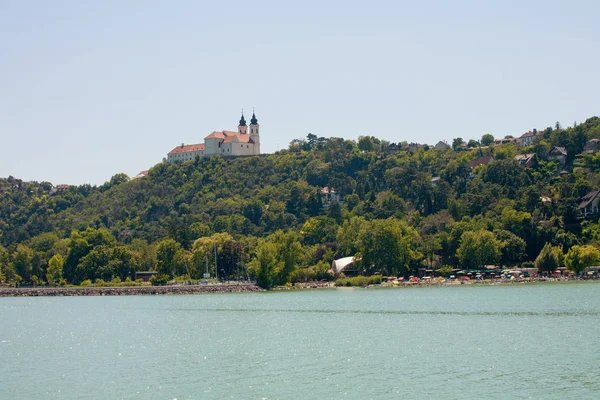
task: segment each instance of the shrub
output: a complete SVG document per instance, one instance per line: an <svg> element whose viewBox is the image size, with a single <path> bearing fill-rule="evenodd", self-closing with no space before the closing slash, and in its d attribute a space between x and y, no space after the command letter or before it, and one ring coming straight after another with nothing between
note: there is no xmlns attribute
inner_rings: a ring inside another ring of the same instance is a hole
<svg viewBox="0 0 600 400"><path fill-rule="evenodd" d="M120 277L115 277L112 281L111 283L114 285L119 285L121 284L121 280Z"/></svg>
<svg viewBox="0 0 600 400"><path fill-rule="evenodd" d="M451 266L445 265L443 266L437 270L438 274L447 278L448 277L452 274L452 272L453 268Z"/></svg>
<svg viewBox="0 0 600 400"><path fill-rule="evenodd" d="M83 281L80 284L80 286L85 287L90 286L92 285L92 281L89 279L87 279Z"/></svg>
<svg viewBox="0 0 600 400"><path fill-rule="evenodd" d="M363 276L359 276L348 278L340 278L335 281L335 286L340 287L340 286L351 287L360 287L377 284L381 284L382 280L382 275L373 275L367 277Z"/></svg>
<svg viewBox="0 0 600 400"><path fill-rule="evenodd" d="M152 286L162 286L166 285L169 280L169 276L164 274L159 274L152 276L150 279Z"/></svg>

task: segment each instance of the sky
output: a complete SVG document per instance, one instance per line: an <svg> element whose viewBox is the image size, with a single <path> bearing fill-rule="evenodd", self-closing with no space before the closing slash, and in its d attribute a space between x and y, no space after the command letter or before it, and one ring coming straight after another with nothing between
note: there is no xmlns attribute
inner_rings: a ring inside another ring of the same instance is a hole
<svg viewBox="0 0 600 400"><path fill-rule="evenodd" d="M236 130L242 108L248 120L254 107L261 126L261 151L268 154L287 147L291 140L313 135L353 139L365 134L393 142L407 141L434 144L440 140L480 138L483 134L519 136L532 128L544 128L558 121L566 127L600 113L600 3L596 0L396 1L212 1L98 0L55 1L0 0L0 176L64 184L102 184L121 171L131 176L158 163L177 145L199 143L213 130Z"/></svg>

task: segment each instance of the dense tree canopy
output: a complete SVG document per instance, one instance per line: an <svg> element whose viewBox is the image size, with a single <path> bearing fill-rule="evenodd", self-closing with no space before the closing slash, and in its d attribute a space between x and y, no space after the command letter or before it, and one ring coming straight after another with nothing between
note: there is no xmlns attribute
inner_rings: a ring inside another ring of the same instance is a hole
<svg viewBox="0 0 600 400"><path fill-rule="evenodd" d="M358 256L357 267L361 273L410 274L420 267L439 268L443 265L462 268L478 268L494 262L509 266L536 261L540 269L548 271L562 263L562 254L572 252L564 261L577 273L590 262L578 262L599 245L600 229L596 216L582 218L579 207L585 195L600 188L600 153L583 152L590 140L600 138L600 119L595 117L571 128L555 126L541 130L529 148L511 142L497 146L492 135L484 134L479 142L455 138L452 149L442 150L403 143L393 144L365 134L357 141L311 135L291 142L289 148L272 155L228 159L215 157L173 164L162 162L151 168L147 177L132 180L120 173L99 187L84 185L55 190L49 182L24 182L11 176L0 180L0 281L27 284L79 283L85 280L133 279L136 271L154 270L168 278L189 274L193 278L201 278L207 269L225 279L271 274L264 284L286 284L301 276L322 276L323 266L340 257ZM567 150L566 160L552 159L547 152L556 145ZM518 154L534 154L534 164L524 166L514 159ZM475 161L486 155L493 156L492 162L479 164ZM335 200L323 191L326 187L335 191Z"/></svg>

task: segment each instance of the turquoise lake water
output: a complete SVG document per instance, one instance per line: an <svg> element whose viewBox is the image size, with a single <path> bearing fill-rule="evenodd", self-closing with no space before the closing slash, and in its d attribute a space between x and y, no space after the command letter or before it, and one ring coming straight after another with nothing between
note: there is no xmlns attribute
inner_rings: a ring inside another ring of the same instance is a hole
<svg viewBox="0 0 600 400"><path fill-rule="evenodd" d="M265 293L168 296L28 298L0 298L0 399L357 399L600 399L600 283L572 284L437 287L397 289L347 289Z"/></svg>

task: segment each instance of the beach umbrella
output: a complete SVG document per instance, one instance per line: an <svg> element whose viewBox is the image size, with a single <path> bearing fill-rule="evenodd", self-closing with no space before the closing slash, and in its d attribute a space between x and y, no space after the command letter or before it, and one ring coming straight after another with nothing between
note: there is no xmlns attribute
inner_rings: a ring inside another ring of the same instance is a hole
<svg viewBox="0 0 600 400"><path fill-rule="evenodd" d="M470 280L471 279L467 276L463 276L462 279L466 280Z"/></svg>

